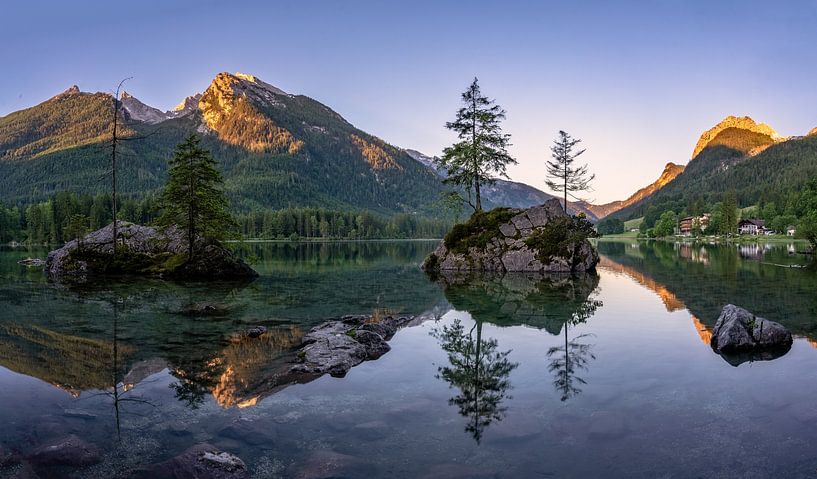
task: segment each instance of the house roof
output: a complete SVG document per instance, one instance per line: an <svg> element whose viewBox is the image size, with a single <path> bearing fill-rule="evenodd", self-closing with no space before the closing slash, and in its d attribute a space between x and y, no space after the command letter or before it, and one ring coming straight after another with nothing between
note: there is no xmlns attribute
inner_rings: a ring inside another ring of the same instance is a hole
<svg viewBox="0 0 817 479"><path fill-rule="evenodd" d="M756 219L744 219L739 222L739 226L750 225L754 225L760 228L764 227L765 223L765 221L764 220Z"/></svg>

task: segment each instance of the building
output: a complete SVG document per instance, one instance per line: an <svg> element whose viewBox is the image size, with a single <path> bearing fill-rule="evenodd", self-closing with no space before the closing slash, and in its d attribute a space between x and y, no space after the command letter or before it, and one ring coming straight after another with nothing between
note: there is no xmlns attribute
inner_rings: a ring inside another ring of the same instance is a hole
<svg viewBox="0 0 817 479"><path fill-rule="evenodd" d="M690 236L694 233L703 231L709 224L711 216L709 213L695 217L691 216L683 218L679 221L679 231L682 236Z"/></svg>
<svg viewBox="0 0 817 479"><path fill-rule="evenodd" d="M795 236L796 232L796 230L795 226L791 225L787 227L786 232L787 236L791 237Z"/></svg>
<svg viewBox="0 0 817 479"><path fill-rule="evenodd" d="M764 221L759 219L742 219L738 224L738 232L741 234L760 235L765 234L766 230Z"/></svg>

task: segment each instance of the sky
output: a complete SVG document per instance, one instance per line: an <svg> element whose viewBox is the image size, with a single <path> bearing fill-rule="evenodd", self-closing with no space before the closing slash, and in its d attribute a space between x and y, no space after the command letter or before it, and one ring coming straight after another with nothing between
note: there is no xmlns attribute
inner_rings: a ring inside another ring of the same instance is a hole
<svg viewBox="0 0 817 479"><path fill-rule="evenodd" d="M47 2L31 0L6 4L0 17L0 116L34 105L76 84L84 91L112 91L122 78L132 77L125 89L145 103L168 110L186 96L203 91L218 71L247 72L290 93L305 94L328 105L358 127L395 145L437 155L456 138L443 125L454 117L463 90L478 76L483 91L508 112L503 129L513 137L510 152L519 162L508 170L511 178L546 190L544 167L551 143L561 129L580 139L587 150L582 157L596 177L587 199L600 203L622 199L658 178L666 162L687 163L699 135L728 115L748 115L775 128L782 135L802 135L817 125L817 0L769 2L741 1L466 1L189 1Z"/></svg>

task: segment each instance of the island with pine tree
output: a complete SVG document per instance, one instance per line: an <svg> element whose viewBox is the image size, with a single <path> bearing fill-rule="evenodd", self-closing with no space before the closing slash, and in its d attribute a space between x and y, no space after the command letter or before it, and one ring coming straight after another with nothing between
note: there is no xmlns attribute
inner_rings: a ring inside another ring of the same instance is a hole
<svg viewBox="0 0 817 479"><path fill-rule="evenodd" d="M229 212L228 203L223 190L223 179L211 154L200 146L197 135L189 135L176 149L169 165L169 178L160 199L161 213L154 228L118 220L99 230L86 234L78 220L71 231L76 238L48 254L45 267L47 275L53 280L85 280L102 276L142 275L182 279L240 279L258 276L254 270L223 245L224 240L236 237L237 224Z"/></svg>

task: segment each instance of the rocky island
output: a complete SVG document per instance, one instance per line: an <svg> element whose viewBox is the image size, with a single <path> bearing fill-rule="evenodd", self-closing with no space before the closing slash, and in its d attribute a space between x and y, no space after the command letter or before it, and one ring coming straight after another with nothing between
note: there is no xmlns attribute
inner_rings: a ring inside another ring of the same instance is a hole
<svg viewBox="0 0 817 479"><path fill-rule="evenodd" d="M570 216L565 213L558 199L553 198L541 205L525 209L498 208L487 212L477 212L465 223L456 225L446 236L442 244L424 260L423 269L431 273L444 271L455 272L483 271L488 272L574 273L592 271L599 260L598 254L587 239L596 235L590 222L581 216Z"/></svg>
<svg viewBox="0 0 817 479"><path fill-rule="evenodd" d="M248 265L218 242L197 238L196 253L192 258L188 258L188 241L184 232L174 226L162 230L127 222L119 221L117 254L113 255L113 224L67 243L62 247L49 253L45 263L45 270L49 279L57 281L70 280L82 281L102 276L138 275L182 279L221 279L236 280L256 277L257 273Z"/></svg>

